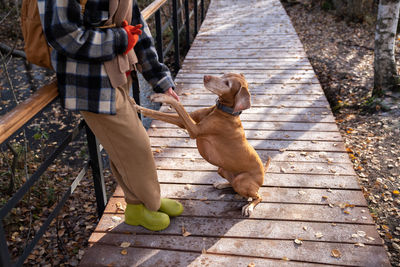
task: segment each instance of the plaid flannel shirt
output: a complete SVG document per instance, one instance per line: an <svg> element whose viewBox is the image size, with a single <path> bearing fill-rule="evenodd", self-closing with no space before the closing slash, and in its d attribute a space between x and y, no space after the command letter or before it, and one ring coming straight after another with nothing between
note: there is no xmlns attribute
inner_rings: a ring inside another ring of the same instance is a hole
<svg viewBox="0 0 400 267"><path fill-rule="evenodd" d="M57 75L58 87L62 104L65 108L76 111L87 111L105 114L116 114L115 99L115 90L112 86L104 68L103 62L107 61L122 53L126 50L128 42L127 34L123 28L99 29L109 17L109 0L87 0L84 14L82 15L79 0L37 0L45 35L50 45L54 48L52 54L52 63ZM151 85L155 92L164 92L170 87L174 87L174 83L167 67L159 62L151 34L139 10L136 0L132 0L133 4L131 25L143 24L143 32L134 48L138 60L139 67L144 77Z"/></svg>

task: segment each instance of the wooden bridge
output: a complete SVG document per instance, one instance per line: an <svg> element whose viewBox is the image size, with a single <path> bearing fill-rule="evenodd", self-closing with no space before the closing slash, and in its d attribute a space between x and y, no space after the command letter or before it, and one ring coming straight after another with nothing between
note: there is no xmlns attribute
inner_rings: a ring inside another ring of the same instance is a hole
<svg viewBox="0 0 400 267"><path fill-rule="evenodd" d="M123 205L124 201L122 190L118 188L107 206L104 214L90 240L90 246L81 262L81 266L303 266L331 265L336 266L390 266L387 256L363 195L327 101L288 16L278 0L212 0L205 20L175 80L183 103L189 111L200 107L214 105L216 97L203 88L202 79L205 74L218 75L228 72L239 72L244 74L249 83L253 106L241 115L247 137L263 159L272 156L272 163L261 191L263 202L259 204L250 218L241 217L241 208L246 202L230 190L219 191L213 188L212 184L223 180L218 175L215 167L203 160L196 149L195 142L189 138L186 132L170 124L154 121L149 131L158 169L163 196L180 200L186 208L182 216L172 219L169 228L161 232L151 232L139 227L124 225ZM165 105L161 110L171 112Z"/></svg>

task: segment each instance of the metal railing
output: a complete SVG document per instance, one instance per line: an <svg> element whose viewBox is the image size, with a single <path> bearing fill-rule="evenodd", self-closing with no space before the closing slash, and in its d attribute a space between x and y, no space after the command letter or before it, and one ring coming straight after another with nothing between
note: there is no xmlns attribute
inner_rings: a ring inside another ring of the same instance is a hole
<svg viewBox="0 0 400 267"><path fill-rule="evenodd" d="M81 121L75 129L70 133L66 135L60 145L51 152L51 153L0 210L0 266L21 266L32 251L49 226L52 221L58 214L70 196L74 191L87 172L90 165L92 170L97 206L97 212L100 219L107 203L100 150L100 146L96 138L84 121ZM78 175L71 184L53 210L43 223L39 230L34 234L34 238L25 246L22 253L16 261L12 261L9 251L3 224L3 220L25 195L34 184L40 179L42 175L60 154L67 148L69 144L79 136L83 129L85 129L88 146L89 158ZM161 62L164 62L165 55L169 52L172 46L174 46L174 63L175 73L180 69L180 34L185 30L186 45L188 48L191 40L190 27L190 20L194 15L194 22L193 37L198 33L198 13L199 5L201 12L200 17L202 22L204 18L204 1L193 0L193 10L190 12L189 8L190 0L184 0L184 6L179 7L178 0L170 0L172 3L172 17L162 26L161 13L161 7L167 3L167 0L156 0L141 12L145 20L154 15L155 19L156 36L155 37L157 53ZM0 118L0 145L4 144L13 138L35 117L40 113L58 97L57 84L55 81L35 91L27 100L21 103L15 108ZM172 24L173 31L173 39L167 44L165 50L163 43L163 33ZM181 13L184 9L185 16L185 20L179 28L178 17ZM139 104L138 92L133 94Z"/></svg>

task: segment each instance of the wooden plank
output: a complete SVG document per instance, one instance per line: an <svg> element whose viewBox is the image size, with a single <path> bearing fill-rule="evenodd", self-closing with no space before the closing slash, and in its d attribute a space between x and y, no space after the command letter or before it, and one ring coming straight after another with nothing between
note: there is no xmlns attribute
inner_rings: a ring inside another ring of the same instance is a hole
<svg viewBox="0 0 400 267"><path fill-rule="evenodd" d="M141 13L144 19L146 20L151 16L164 5L167 1L168 0L155 0L157 1L153 1L151 4L141 11Z"/></svg>
<svg viewBox="0 0 400 267"><path fill-rule="evenodd" d="M97 244L86 253L79 266L85 267L102 266L139 266L143 267L166 266L188 266L192 267L203 266L247 266L252 262L255 266L274 267L278 264L281 266L295 267L322 266L320 264L304 263L293 261L288 261L272 259L267 259L256 257L248 257L227 255L203 254L200 252L195 252L167 250L130 247L126 248L127 254L121 257L122 248L114 245L103 245ZM324 264L323 266L330 266Z"/></svg>
<svg viewBox="0 0 400 267"><path fill-rule="evenodd" d="M304 95L298 94L292 95L288 94L284 95L280 94L277 95L273 94L268 94L268 92L264 92L264 94L254 94L251 90L252 98L252 103L268 103L268 101L275 100L282 101L283 99L293 101L305 101L311 103L308 101L322 101L325 105L329 103L326 100L325 96L316 94L312 95ZM205 89L202 90L204 91L200 92L199 91L195 94L188 93L184 94L179 92L180 98L181 103L189 103L195 100L203 100L204 102L213 103L218 97L218 96ZM258 114L261 115L263 114Z"/></svg>
<svg viewBox="0 0 400 267"><path fill-rule="evenodd" d="M345 265L372 266L385 266L381 264L387 264L383 246L374 246L368 245L364 247L357 247L353 244L331 243L308 241L304 241L301 246L296 245L292 240L265 240L236 238L233 240L229 238L219 238L190 236L186 237L180 236L174 236L152 235L151 239L146 235L137 234L135 235L106 233L94 233L91 237L90 242L96 242L107 245L117 247L124 242L130 242L132 247L173 250L175 251L204 252L213 254L256 257L272 259L281 259L285 257L294 260L302 262L320 263L324 263ZM334 248L341 252L341 258L335 258L331 256L331 252ZM375 255L375 257L367 257L371 254Z"/></svg>
<svg viewBox="0 0 400 267"><path fill-rule="evenodd" d="M315 73L310 69L301 70L295 69L291 70L291 69L287 70L275 69L259 70L261 69L250 70L238 68L235 70L230 70L233 72L245 74L246 78L248 76L252 77L253 76L260 76L264 77L270 75L281 75L285 76L292 75L304 75L315 76ZM208 69L200 69L193 65L193 69L189 68L181 69L178 74L178 76L182 76L182 75L200 78L202 78L204 74L210 74ZM211 69L213 75L223 75L226 71L219 69Z"/></svg>
<svg viewBox="0 0 400 267"><path fill-rule="evenodd" d="M225 38L221 39L211 38L204 36L198 39L192 44L191 49L202 49L207 48L214 49L212 48L222 47L226 49L240 49L244 47L253 48L265 48L267 49L286 48L303 49L303 46L299 40L290 41L291 38L285 39L281 38L273 40L268 39L261 41L256 41L255 39L247 38L244 40L237 40L237 38L232 38L232 42L231 42Z"/></svg>
<svg viewBox="0 0 400 267"><path fill-rule="evenodd" d="M271 203L296 203L301 204L338 205L346 203L353 205L367 207L367 204L363 195L360 189L356 190L343 190L335 189L331 190L319 189L301 189L273 187L262 187L259 191L262 198L262 202ZM229 201L244 201L240 199L232 189L219 190L210 185L161 184L161 190L163 197L189 200L193 199L198 200ZM112 197L116 197L123 198L124 196L122 189L119 186Z"/></svg>
<svg viewBox="0 0 400 267"><path fill-rule="evenodd" d="M231 238L239 237L244 238L267 239L293 240L297 238L308 241L314 241L337 242L353 244L358 242L368 244L381 245L381 241L374 225L344 224L319 223L309 222L283 221L240 219L208 218L193 217L177 217L172 219L170 226L165 230L159 233L161 235L182 235L182 226L194 236L220 237L223 236ZM152 232L142 227L133 227L113 219L114 213L108 213L103 216L96 229L97 232L134 233L151 234ZM351 237L359 231L364 231L367 235L363 237ZM323 236L317 235L315 233L322 233Z"/></svg>
<svg viewBox="0 0 400 267"><path fill-rule="evenodd" d="M308 107L315 108L328 107L328 103L321 95L321 100L317 100L309 101L311 100L303 101L299 101L287 99L288 100L281 100L286 98L283 96L278 96L271 99L267 96L263 96L261 95L254 98L252 98L251 102L252 108L255 107L299 107L303 108ZM207 100L205 99L196 99L193 97L189 98L183 98L180 103L185 106L211 106L215 104L216 97L212 97Z"/></svg>
<svg viewBox="0 0 400 267"><path fill-rule="evenodd" d="M308 151L268 150L262 150L258 149L257 152L262 160L266 161L268 157L272 158L274 162L290 162L298 164L302 164L303 162L316 163L321 163L338 164L336 163L350 164L348 155L344 152L328 152L318 151L312 152ZM170 147L166 146L158 147L153 146L153 152L156 158L175 158L190 159L190 160L202 158L198 152L197 148L180 148Z"/></svg>
<svg viewBox="0 0 400 267"><path fill-rule="evenodd" d="M301 174L279 173L273 173L267 172L265 176L264 186L275 187L300 188L313 188L334 189L340 189L344 188L349 189L358 190L359 186L355 176L347 176L341 175L335 176L331 175L311 174ZM218 175L216 171L200 171L178 170L174 171L170 170L158 170L158 178L161 183L192 184L211 184L225 182L227 181Z"/></svg>
<svg viewBox="0 0 400 267"><path fill-rule="evenodd" d="M269 167L268 172L273 173L290 173L305 174L332 175L336 176L343 175L355 175L352 164L348 163L338 163L332 164L327 162L323 163L309 162L303 162L300 164L296 162L275 162L272 158L272 162ZM158 169L169 170L191 170L212 171L216 171L218 168L208 163L204 159L168 158L157 158L156 164Z"/></svg>
<svg viewBox="0 0 400 267"><path fill-rule="evenodd" d="M262 94L269 95L291 95L293 98L296 95L304 95L302 96L315 95L320 96L324 93L321 90L319 85L315 84L284 84L286 85L278 84L250 84L249 87L250 93L254 95ZM193 94L209 92L204 86L203 82L191 83L185 82L181 82L176 84L177 92L181 94L185 93L189 94Z"/></svg>
<svg viewBox="0 0 400 267"><path fill-rule="evenodd" d="M332 114L328 106L324 107L302 107L282 106L278 106L276 107L252 107L243 113L258 114L265 114L266 116L269 114L279 114L292 115L296 114L303 115L311 114L318 115L325 115ZM205 105L203 106L185 106L186 111L191 112L200 108L211 106L212 105ZM162 106L160 111L167 112L171 112L172 109L166 106Z"/></svg>
<svg viewBox="0 0 400 267"><path fill-rule="evenodd" d="M344 150L344 145L342 142L310 141L291 141L277 140L271 141L267 139L248 139L249 143L257 150L272 150L305 151L317 151L336 152L340 152ZM197 147L195 139L182 138L154 137L151 139L151 143L153 146L162 147L187 148L193 148Z"/></svg>
<svg viewBox="0 0 400 267"><path fill-rule="evenodd" d="M325 205L299 204L285 203L260 203L256 208L251 216L252 219L260 219L296 221L341 223L368 224L375 224L371 217L366 215L366 211L365 207L359 207L347 208L349 214L344 213L342 208L336 206L332 207ZM237 202L231 201L218 201L180 200L185 209L181 217L190 216L201 217L238 219L243 218L241 211L242 208L248 201ZM106 208L104 213L114 213L116 202L122 203L123 198L112 198ZM123 214L122 210L117 212Z"/></svg>
<svg viewBox="0 0 400 267"><path fill-rule="evenodd" d="M330 132L334 132L338 131L336 124L332 123L308 123L286 122L261 122L263 123L255 122L248 122L244 121L242 124L245 130L258 130L256 129L264 130L287 131L307 131ZM178 126L172 125L164 122L158 121L153 121L153 127L160 128L178 128Z"/></svg>
<svg viewBox="0 0 400 267"><path fill-rule="evenodd" d="M0 117L0 143L4 142L8 138L13 134L38 113L58 96L57 84L54 80L53 82L44 86L39 89L34 93L27 99L21 103L15 108L4 115Z"/></svg>
<svg viewBox="0 0 400 267"><path fill-rule="evenodd" d="M308 70L312 68L308 62L308 59L304 58L300 58L296 59L287 58L279 59L279 62L275 59L249 59L245 61L240 59L236 59L232 58L233 59L188 59L183 63L186 68L193 68L195 67L200 69L205 67L210 68L223 69L227 71L232 68L240 68L244 70L249 69L249 70L254 69L268 70L269 69L281 70L288 69L303 69Z"/></svg>
<svg viewBox="0 0 400 267"><path fill-rule="evenodd" d="M319 82L317 78L313 77L309 78L305 77L306 78L298 77L282 77L276 76L278 77L273 77L267 78L269 77L261 78L246 78L247 82L251 85L254 83L259 83L257 84L264 83L262 84L276 83L283 84L287 83L300 84L318 84ZM186 77L182 76L184 77L177 77L176 80L178 82L195 82L200 83L203 81L203 77L197 79L195 78Z"/></svg>
<svg viewBox="0 0 400 267"><path fill-rule="evenodd" d="M251 98L252 105L257 105L260 103L269 103L269 101L295 101L299 102L299 101L308 103L317 102L326 106L328 103L324 95L314 95L308 96L284 94L286 95L279 94L275 95L276 94L258 94ZM200 104L209 103L214 103L218 96L210 92L205 90L203 94L185 94L181 96L181 103L185 104L195 102L200 102L200 100L204 102ZM267 93L269 92L264 92Z"/></svg>
<svg viewBox="0 0 400 267"><path fill-rule="evenodd" d="M245 134L248 140L276 140L309 141L326 141L341 142L342 140L340 133L336 132L292 132L270 131L245 130ZM151 127L147 132L150 137L161 137L178 138L189 137L189 136L186 130L174 128L173 129L163 128L158 129Z"/></svg>
<svg viewBox="0 0 400 267"><path fill-rule="evenodd" d="M227 53L223 54L223 53L198 54L188 54L187 57L189 59L207 59L207 60L212 58L215 59L224 59L226 58L241 59L243 60L248 58L257 59L275 59L288 58L294 60L298 59L299 58L307 58L306 54L293 52L295 53L281 53L279 54L266 51L265 51L261 54L256 52L244 53L230 53L232 54Z"/></svg>
<svg viewBox="0 0 400 267"><path fill-rule="evenodd" d="M287 71L279 70L274 73L266 73L261 71L253 72L248 72L241 70L243 71L236 71L237 73L241 73L245 75L246 79L251 83L253 81L269 79L284 79L297 81L303 79L310 79L316 78L316 75L305 70L294 72L293 70ZM203 79L205 74L221 76L225 73L220 70L216 71L210 71L199 73L201 71L194 71L190 73L179 73L177 77L178 81L182 79Z"/></svg>

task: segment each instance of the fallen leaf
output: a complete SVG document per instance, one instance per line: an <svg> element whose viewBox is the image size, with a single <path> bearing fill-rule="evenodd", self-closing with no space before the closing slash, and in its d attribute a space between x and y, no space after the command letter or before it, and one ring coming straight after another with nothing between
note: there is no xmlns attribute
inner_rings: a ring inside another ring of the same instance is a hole
<svg viewBox="0 0 400 267"><path fill-rule="evenodd" d="M315 232L315 237L319 239L323 237L323 234L321 232L317 232L316 234Z"/></svg>
<svg viewBox="0 0 400 267"><path fill-rule="evenodd" d="M365 237L366 236L366 232L364 231L357 231L357 235L361 237Z"/></svg>
<svg viewBox="0 0 400 267"><path fill-rule="evenodd" d="M122 220L122 218L117 216L113 216L112 219L114 222L117 222Z"/></svg>
<svg viewBox="0 0 400 267"><path fill-rule="evenodd" d="M286 261L290 261L291 260L287 257L282 257L282 260Z"/></svg>
<svg viewBox="0 0 400 267"><path fill-rule="evenodd" d="M117 209L118 212L118 210L125 211L125 209L121 203L122 202L116 202L115 205Z"/></svg>
<svg viewBox="0 0 400 267"><path fill-rule="evenodd" d="M294 243L298 245L302 245L303 243L304 242L300 239L295 238L297 239L294 240Z"/></svg>
<svg viewBox="0 0 400 267"><path fill-rule="evenodd" d="M127 255L127 253L128 253L126 249L123 249L123 251L122 249L120 253L123 255Z"/></svg>
<svg viewBox="0 0 400 267"><path fill-rule="evenodd" d="M248 264L248 267L255 267L256 265L252 262Z"/></svg>
<svg viewBox="0 0 400 267"><path fill-rule="evenodd" d="M122 242L120 246L120 247L125 248L129 247L131 244L132 243L126 242Z"/></svg>
<svg viewBox="0 0 400 267"><path fill-rule="evenodd" d="M358 247L365 247L365 244L361 243L357 242L359 243L355 243L355 246Z"/></svg>
<svg viewBox="0 0 400 267"><path fill-rule="evenodd" d="M341 254L339 250L335 249L334 248L331 252L331 256L335 258L340 258L341 256Z"/></svg>
<svg viewBox="0 0 400 267"><path fill-rule="evenodd" d="M57 233L59 237L62 237L64 235L65 231L65 229L60 229Z"/></svg>
<svg viewBox="0 0 400 267"><path fill-rule="evenodd" d="M184 226L182 224L182 236L186 237L191 235L191 233L187 231L186 230Z"/></svg>

